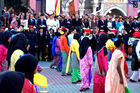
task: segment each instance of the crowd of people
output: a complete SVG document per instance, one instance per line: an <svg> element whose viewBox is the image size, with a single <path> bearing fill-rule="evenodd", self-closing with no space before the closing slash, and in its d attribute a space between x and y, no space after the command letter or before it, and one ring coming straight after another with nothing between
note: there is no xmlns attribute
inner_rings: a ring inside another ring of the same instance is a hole
<svg viewBox="0 0 140 93"><path fill-rule="evenodd" d="M40 72L43 70L38 63L38 61L53 61L49 68L53 69L56 68L56 70L62 72L62 76L66 76L68 75L72 76L72 84L76 84L81 81L80 91L84 91L88 90L92 81L92 73L93 59L95 62L95 70L93 80L94 85L93 88L93 93L125 93L125 89L128 88L127 85L126 79L130 78L131 82L136 82L135 77L139 74L139 82L140 80L140 70L139 72L140 64L140 50L139 46L140 43L138 38L140 37L139 33L140 29L140 17L135 18L135 17L112 16L108 15L106 16L87 14L84 15L80 18L78 14L70 16L68 15L61 15L57 16L53 13L47 14L40 14L42 13L34 14L30 13L30 11L18 13L15 13L13 8L8 9L5 6L0 17L0 56L0 81L0 85L4 84L4 86L0 86L0 90L4 93L20 93L36 93L38 89L34 89L33 79L34 75L37 71ZM131 77L128 76L128 68L126 60L129 53L128 47L130 46L128 42L130 38L136 38L132 45L132 65L131 67L134 72ZM27 19L26 23L22 22ZM8 79L8 83L5 79ZM21 86L15 85L15 83ZM9 87L13 85L13 88Z"/></svg>

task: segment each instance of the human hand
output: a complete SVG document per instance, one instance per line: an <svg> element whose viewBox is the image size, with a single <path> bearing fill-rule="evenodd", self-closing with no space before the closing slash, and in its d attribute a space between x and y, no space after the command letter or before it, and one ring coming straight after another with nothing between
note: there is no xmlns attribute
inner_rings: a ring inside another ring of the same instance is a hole
<svg viewBox="0 0 140 93"><path fill-rule="evenodd" d="M124 84L123 79L120 79L120 84L124 85L122 84Z"/></svg>

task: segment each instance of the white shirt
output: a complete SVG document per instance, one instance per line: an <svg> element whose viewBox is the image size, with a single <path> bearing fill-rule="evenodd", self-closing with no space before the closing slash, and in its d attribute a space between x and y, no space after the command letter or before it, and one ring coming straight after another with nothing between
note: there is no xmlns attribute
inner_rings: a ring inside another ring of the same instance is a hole
<svg viewBox="0 0 140 93"><path fill-rule="evenodd" d="M73 32L72 34L69 34L68 37L68 43L70 47L72 41L73 41L74 36Z"/></svg>
<svg viewBox="0 0 140 93"><path fill-rule="evenodd" d="M140 58L140 41L138 41L136 48L136 53L139 60Z"/></svg>
<svg viewBox="0 0 140 93"><path fill-rule="evenodd" d="M108 28L112 28L112 22L108 22L107 25Z"/></svg>

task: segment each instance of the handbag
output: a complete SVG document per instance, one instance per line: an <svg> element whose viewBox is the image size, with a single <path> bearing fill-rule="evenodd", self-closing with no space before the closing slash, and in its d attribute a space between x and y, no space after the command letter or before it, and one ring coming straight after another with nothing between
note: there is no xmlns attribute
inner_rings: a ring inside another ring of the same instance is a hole
<svg viewBox="0 0 140 93"><path fill-rule="evenodd" d="M125 90L125 93L131 93L129 88L126 86L124 86Z"/></svg>

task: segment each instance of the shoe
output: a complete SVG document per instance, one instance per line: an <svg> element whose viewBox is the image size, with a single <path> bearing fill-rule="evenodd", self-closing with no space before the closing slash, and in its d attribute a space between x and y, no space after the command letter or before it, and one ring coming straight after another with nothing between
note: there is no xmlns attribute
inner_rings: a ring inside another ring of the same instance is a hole
<svg viewBox="0 0 140 93"><path fill-rule="evenodd" d="M68 76L72 76L72 74L67 74Z"/></svg>
<svg viewBox="0 0 140 93"><path fill-rule="evenodd" d="M86 88L84 89L89 90L91 88Z"/></svg>
<svg viewBox="0 0 140 93"><path fill-rule="evenodd" d="M84 88L79 90L81 91L79 92L86 91L86 89Z"/></svg>
<svg viewBox="0 0 140 93"><path fill-rule="evenodd" d="M140 82L140 79L138 79L138 82Z"/></svg>
<svg viewBox="0 0 140 93"><path fill-rule="evenodd" d="M136 81L131 79L129 81L134 83L138 81Z"/></svg>
<svg viewBox="0 0 140 93"><path fill-rule="evenodd" d="M66 76L66 74L62 74L61 76Z"/></svg>
<svg viewBox="0 0 140 93"><path fill-rule="evenodd" d="M76 81L79 82L81 82L81 80Z"/></svg>
<svg viewBox="0 0 140 93"><path fill-rule="evenodd" d="M77 82L72 82L72 84L77 84Z"/></svg>
<svg viewBox="0 0 140 93"><path fill-rule="evenodd" d="M52 69L54 69L54 67L52 66L49 67Z"/></svg>

